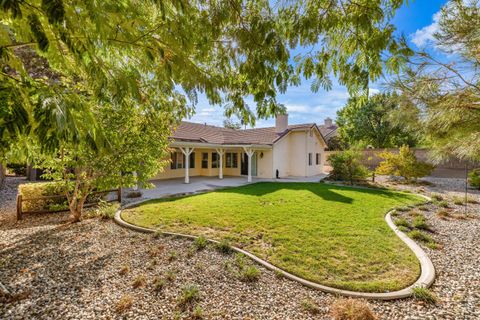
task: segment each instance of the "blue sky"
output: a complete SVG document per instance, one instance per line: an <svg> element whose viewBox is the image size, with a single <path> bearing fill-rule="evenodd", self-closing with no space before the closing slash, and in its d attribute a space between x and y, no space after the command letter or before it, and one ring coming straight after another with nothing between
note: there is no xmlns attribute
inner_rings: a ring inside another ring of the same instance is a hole
<svg viewBox="0 0 480 320"><path fill-rule="evenodd" d="M315 122L321 125L326 117L335 119L337 110L344 106L349 96L346 88L335 83L331 91L327 91L321 90L316 93L312 93L310 89L310 81L303 81L301 85L297 87L290 87L285 94L279 95L277 100L286 106L288 111L290 124L307 123ZM428 47L431 43L432 35L435 31L437 26L435 18L440 9L447 1L445 0L409 0L397 13L393 20L394 25L396 26L398 35L405 35L408 40L410 45L415 49L422 47ZM224 118L222 106L212 106L201 96L196 109L196 113L189 121L199 122L222 126ZM266 120L257 120L256 127L264 127L274 125L274 118ZM379 92L380 84L372 84L369 92L373 93ZM254 108L253 101L246 99L253 110Z"/></svg>

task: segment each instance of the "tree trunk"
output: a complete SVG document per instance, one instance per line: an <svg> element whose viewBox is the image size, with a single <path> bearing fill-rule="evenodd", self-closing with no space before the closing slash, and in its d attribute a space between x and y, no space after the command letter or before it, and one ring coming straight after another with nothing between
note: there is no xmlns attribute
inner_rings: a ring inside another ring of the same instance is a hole
<svg viewBox="0 0 480 320"><path fill-rule="evenodd" d="M70 212L71 222L73 223L80 222L82 219L83 207L87 197L83 196L82 198L78 199L73 199L72 202L69 207L70 208Z"/></svg>

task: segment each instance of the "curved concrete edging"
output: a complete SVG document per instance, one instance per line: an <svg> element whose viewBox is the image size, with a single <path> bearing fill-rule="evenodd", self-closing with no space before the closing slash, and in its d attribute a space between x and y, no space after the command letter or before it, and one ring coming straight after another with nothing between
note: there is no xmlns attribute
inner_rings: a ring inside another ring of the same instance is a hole
<svg viewBox="0 0 480 320"><path fill-rule="evenodd" d="M286 278L300 283L305 286L325 292L349 297L382 300L389 300L405 298L412 296L412 289L416 287L429 287L433 282L435 278L435 270L433 264L423 249L405 234L397 228L392 219L390 214L396 210L392 208L385 216L385 220L389 226L395 233L413 252L419 261L421 269L421 273L418 279L411 285L406 288L392 292L380 293L358 292L330 287L313 282L294 275L281 269L245 250L232 246L231 248L235 251L245 255L266 268L281 274ZM138 232L147 233L153 233L157 232L156 230L131 224L125 221L121 217L121 210L137 206L142 203L153 199L145 199L127 205L119 209L115 214L114 220L119 225ZM197 236L183 234L170 232L160 232L164 235L186 238L194 240ZM219 241L207 239L211 243L218 244ZM423 195L416 194L430 201L431 199Z"/></svg>

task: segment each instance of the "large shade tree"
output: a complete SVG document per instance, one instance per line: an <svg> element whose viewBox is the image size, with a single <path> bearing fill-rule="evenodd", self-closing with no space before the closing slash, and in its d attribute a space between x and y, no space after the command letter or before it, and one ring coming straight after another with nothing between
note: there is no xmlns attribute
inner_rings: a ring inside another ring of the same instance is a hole
<svg viewBox="0 0 480 320"><path fill-rule="evenodd" d="M56 167L65 180L86 176L86 159L99 159L111 156L119 142L124 141L127 131L120 136L110 134L99 109L110 108L115 112L130 112L134 117L150 116L163 122L158 133L163 146L158 152L159 156L165 151L167 138L181 119L192 114L199 94L204 94L210 103L223 105L226 118L235 115L244 123L254 124L256 118L265 118L285 110L276 100L277 93L285 91L289 85L297 85L302 77L312 78L312 89L330 88L332 74L355 95L367 92L369 82L378 79L385 67L395 72L410 53L403 40L397 41L393 38L394 27L389 21L403 0L339 0L310 0L272 3L266 0L241 1L129 0L82 1L74 0L5 0L0 2L0 95L1 153L6 154L20 137L29 136L39 144L42 155L67 161L62 165L73 169L73 176ZM291 57L290 51L300 46L311 48L306 53ZM246 104L245 97L252 97L256 110ZM141 163L145 172L153 172L146 167L151 162ZM144 150L146 158L150 156L151 150ZM88 179L80 183L94 185ZM137 169L131 164L127 172ZM146 122L134 121L140 127ZM138 179L149 179L148 174ZM123 182L116 180L110 184Z"/></svg>
<svg viewBox="0 0 480 320"><path fill-rule="evenodd" d="M433 156L440 161L453 156L462 159L476 161L480 160L480 35L480 1L473 1L451 0L441 10L438 23L438 30L434 35L434 41L435 51L424 50L416 53L409 62L408 67L394 83L395 87L401 92L403 115L411 115L403 119L405 124L409 123L420 135L424 137L433 149Z"/></svg>

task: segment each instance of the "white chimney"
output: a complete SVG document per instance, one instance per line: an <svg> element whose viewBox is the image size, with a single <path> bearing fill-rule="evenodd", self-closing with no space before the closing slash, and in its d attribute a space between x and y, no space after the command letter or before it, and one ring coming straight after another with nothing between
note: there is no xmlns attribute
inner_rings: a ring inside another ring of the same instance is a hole
<svg viewBox="0 0 480 320"><path fill-rule="evenodd" d="M285 131L288 127L288 114L277 114L275 123L276 133L281 133Z"/></svg>
<svg viewBox="0 0 480 320"><path fill-rule="evenodd" d="M325 127L329 127L333 125L333 120L331 118L327 117L324 121L324 123Z"/></svg>

